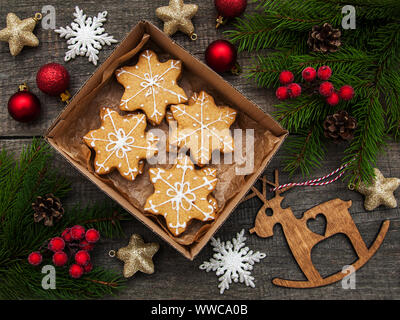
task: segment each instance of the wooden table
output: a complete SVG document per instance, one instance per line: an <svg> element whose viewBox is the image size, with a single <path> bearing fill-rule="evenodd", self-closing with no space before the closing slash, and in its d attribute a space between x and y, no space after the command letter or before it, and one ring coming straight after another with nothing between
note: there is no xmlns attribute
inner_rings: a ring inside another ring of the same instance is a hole
<svg viewBox="0 0 400 320"><path fill-rule="evenodd" d="M280 228L276 227L274 238L263 239L248 234L247 244L251 249L265 252L268 256L260 263L255 265L253 273L256 279L256 288L251 288L241 284L234 284L223 295L219 294L217 278L214 273L204 273L198 266L212 255L212 247L208 244L193 262L187 260L135 219L125 224L126 234L137 233L143 235L145 240L160 242L161 248L155 257L156 272L152 275L138 274L128 282L128 288L118 297L124 299L326 299L400 299L400 293L400 228L399 209L380 208L372 212L366 212L363 207L363 199L360 194L348 190L342 181L328 186L316 188L309 187L294 189L287 193L284 205L290 206L298 217L306 210L320 203L337 197L353 201L351 213L368 246L372 242L383 220L391 219L391 226L382 247L366 266L356 273L356 290L344 290L340 282L326 287L306 290L278 288L271 283L271 279L277 276L290 279L302 279L302 275L289 250ZM61 102L40 92L35 83L35 76L40 66L50 62L62 63L67 44L52 30L45 30L39 25L35 31L40 41L39 48L26 48L15 58L10 55L7 44L0 43L0 106L0 146L18 152L36 136L41 136L64 107ZM104 10L108 10L108 21L105 26L106 31L120 41L139 20L146 19L162 27L162 23L155 17L155 9L166 4L167 0L141 0L119 1L104 0L100 1L81 1L80 8L91 17ZM212 0L192 1L200 4L200 10L194 19L198 40L194 43L182 34L175 34L174 39L194 55L203 60L206 47L211 41L223 37L222 32L226 26L215 31L214 24L215 13ZM341 270L344 265L352 263L356 257L350 244L344 237L336 236L320 244L313 252L313 262L324 276ZM11 119L6 108L8 99L17 89L18 85L25 81L42 102L43 112L39 120L31 124L21 124ZM106 195L81 175L56 153L53 165L63 170L73 183L73 190L66 204L83 203L92 203L106 199ZM224 240L230 239L243 228L249 230L253 225L256 213L262 203L253 198L237 208L216 235ZM242 77L224 76L230 83L267 112L273 112L274 92L259 88ZM6 13L12 11L22 18L31 17L51 2L43 0L22 0L15 2L0 0L0 29L5 26ZM79 57L65 64L71 75L71 93L76 93L96 68L83 57ZM108 257L108 251L125 245L128 239L110 240L103 239L95 252L95 264L118 270L122 269L121 263ZM385 153L379 159L378 165L385 176L400 177L400 167L399 163L400 149L398 144L389 143ZM55 8L57 16L56 27L70 25L76 1L66 0L51 1ZM329 150L327 159L321 168L312 174L316 177L328 173L340 164L342 147L331 146ZM266 172L271 177L274 168L281 168L282 152L281 150L271 163ZM250 65L251 60L250 54L240 54L239 61L242 66ZM103 62L116 45L101 50L99 63ZM281 174L281 182L287 182L290 178L285 174ZM301 175L294 175L290 180L302 181ZM248 5L248 12L254 9L254 5ZM317 228L323 228L321 223Z"/></svg>

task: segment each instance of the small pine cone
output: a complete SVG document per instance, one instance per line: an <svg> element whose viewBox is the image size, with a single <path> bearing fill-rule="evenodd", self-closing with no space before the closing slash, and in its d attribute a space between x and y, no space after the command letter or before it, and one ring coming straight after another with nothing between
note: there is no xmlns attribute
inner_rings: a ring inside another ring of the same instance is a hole
<svg viewBox="0 0 400 320"><path fill-rule="evenodd" d="M307 42L308 46L315 52L320 52L325 53L334 52L338 51L341 44L340 38L341 36L341 31L338 29L334 29L329 23L325 23L322 27L317 25L313 27L311 32L309 34L309 38Z"/></svg>
<svg viewBox="0 0 400 320"><path fill-rule="evenodd" d="M44 226L53 226L53 224L61 219L64 213L64 209L61 202L59 198L56 197L52 194L47 194L44 196L38 196L35 203L32 203L32 207L34 211L34 221L37 222L44 220Z"/></svg>
<svg viewBox="0 0 400 320"><path fill-rule="evenodd" d="M355 118L348 115L347 111L340 111L334 114L327 117L323 124L324 132L325 137L332 139L334 143L339 143L344 141L348 141L353 139L355 130L357 127L357 122Z"/></svg>

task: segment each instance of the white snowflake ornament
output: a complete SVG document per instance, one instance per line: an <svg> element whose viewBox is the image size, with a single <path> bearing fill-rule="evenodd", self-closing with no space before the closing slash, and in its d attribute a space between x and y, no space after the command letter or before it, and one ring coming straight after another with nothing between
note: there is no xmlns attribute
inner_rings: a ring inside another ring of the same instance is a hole
<svg viewBox="0 0 400 320"><path fill-rule="evenodd" d="M70 49L66 52L64 60L68 61L75 58L77 56L87 56L89 61L96 65L97 65L99 50L101 50L103 46L118 42L114 37L103 32L106 30L102 28L104 21L106 23L107 11L105 11L98 13L97 17L87 17L80 8L76 5L74 14L75 20L71 24L71 26L62 27L54 31L59 34L61 38L67 39L68 49Z"/></svg>
<svg viewBox="0 0 400 320"><path fill-rule="evenodd" d="M219 277L220 284L218 286L220 289L220 294L223 294L226 289L228 289L233 280L235 282L245 283L246 285L255 288L254 279L251 275L251 271L255 262L260 262L260 260L266 257L266 253L254 252L245 246L244 228L240 233L237 233L237 237L232 239L232 241L223 242L219 239L211 238L211 244L214 248L212 249L216 252L210 260L203 263L199 268L207 272L211 271L216 271L216 275L222 277Z"/></svg>

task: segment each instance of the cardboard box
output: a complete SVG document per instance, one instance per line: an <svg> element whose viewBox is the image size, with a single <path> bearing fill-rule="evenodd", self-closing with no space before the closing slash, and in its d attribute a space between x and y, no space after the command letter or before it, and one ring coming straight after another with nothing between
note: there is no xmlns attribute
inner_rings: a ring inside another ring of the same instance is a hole
<svg viewBox="0 0 400 320"><path fill-rule="evenodd" d="M288 133L275 121L228 83L224 79L177 44L169 37L148 21L142 21L136 25L109 57L96 71L83 86L58 117L48 131L45 137L49 144L53 147L84 175L134 216L141 221L172 246L186 257L192 261L197 255L237 206L263 171L284 140ZM135 57L150 41L162 51L177 59L181 60L185 69L216 94L226 103L255 121L261 126L272 133L278 140L271 151L261 162L251 175L246 176L246 180L241 189L233 198L228 201L208 230L194 243L189 246L183 245L173 239L163 227L158 223L145 214L112 185L97 175L85 165L84 161L68 149L68 141L66 137L74 128L74 123L78 123L85 115L87 105L106 88L108 82L113 81L113 72L128 60Z"/></svg>

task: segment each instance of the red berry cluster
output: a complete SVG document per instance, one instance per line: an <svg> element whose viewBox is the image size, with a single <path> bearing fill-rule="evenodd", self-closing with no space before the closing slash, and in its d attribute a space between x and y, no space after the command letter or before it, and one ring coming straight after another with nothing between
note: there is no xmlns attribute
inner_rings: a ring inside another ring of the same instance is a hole
<svg viewBox="0 0 400 320"><path fill-rule="evenodd" d="M91 262L89 251L90 251L94 248L94 244L100 239L100 233L95 229L89 229L86 231L84 227L77 225L66 229L62 232L61 237L55 237L50 240L47 245L47 252L52 253L52 261L55 266L62 267L68 263L70 257L73 257L74 262L70 266L69 273L72 278L80 278L84 273L88 273L92 270L93 266ZM38 251L34 251L28 257L28 262L32 265L37 266L41 264L43 260L42 252Z"/></svg>
<svg viewBox="0 0 400 320"><path fill-rule="evenodd" d="M279 87L276 91L276 95L279 100L285 100L289 98L295 98L301 95L301 90L302 92L301 86L298 84L293 82L294 80L294 76L292 72L285 70L286 71L282 71L279 77L279 81L283 86Z"/></svg>

